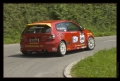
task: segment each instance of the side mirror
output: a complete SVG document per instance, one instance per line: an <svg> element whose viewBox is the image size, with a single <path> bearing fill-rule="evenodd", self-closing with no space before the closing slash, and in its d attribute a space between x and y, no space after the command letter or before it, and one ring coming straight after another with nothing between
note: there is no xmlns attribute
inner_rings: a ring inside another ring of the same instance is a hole
<svg viewBox="0 0 120 81"><path fill-rule="evenodd" d="M82 32L85 28L81 26L80 25L80 29Z"/></svg>

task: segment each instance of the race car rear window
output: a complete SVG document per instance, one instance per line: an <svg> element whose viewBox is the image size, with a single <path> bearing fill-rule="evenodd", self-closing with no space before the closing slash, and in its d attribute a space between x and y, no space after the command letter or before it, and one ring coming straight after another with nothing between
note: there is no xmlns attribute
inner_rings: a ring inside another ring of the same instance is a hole
<svg viewBox="0 0 120 81"><path fill-rule="evenodd" d="M46 25L34 25L32 26L26 27L25 31L22 33L50 33L51 31L51 27L50 27Z"/></svg>

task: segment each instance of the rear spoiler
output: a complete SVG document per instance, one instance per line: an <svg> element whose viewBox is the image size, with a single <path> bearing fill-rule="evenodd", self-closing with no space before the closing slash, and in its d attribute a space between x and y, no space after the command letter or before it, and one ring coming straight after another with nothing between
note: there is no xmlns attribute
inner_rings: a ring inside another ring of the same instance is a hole
<svg viewBox="0 0 120 81"><path fill-rule="evenodd" d="M50 27L51 27L51 24L49 23L34 23L30 24L27 24L26 28L27 27L34 25L46 25Z"/></svg>

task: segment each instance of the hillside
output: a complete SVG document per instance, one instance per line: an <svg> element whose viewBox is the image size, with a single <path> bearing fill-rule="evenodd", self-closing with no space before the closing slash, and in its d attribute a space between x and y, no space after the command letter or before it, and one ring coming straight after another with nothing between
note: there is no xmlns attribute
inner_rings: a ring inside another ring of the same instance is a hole
<svg viewBox="0 0 120 81"><path fill-rule="evenodd" d="M5 3L3 7L4 8L3 11L4 31L4 44L12 43L16 43L20 41L20 35L23 30L25 27L27 23L31 23L32 22L45 20L58 19L62 19L71 20L76 22L80 24L84 27L92 32L95 36L99 36L114 35L116 34L116 15L117 17L116 10L116 4L105 3L103 4L69 4L41 4L43 3L32 4L28 3L30 4L25 3L23 4L11 4Z"/></svg>

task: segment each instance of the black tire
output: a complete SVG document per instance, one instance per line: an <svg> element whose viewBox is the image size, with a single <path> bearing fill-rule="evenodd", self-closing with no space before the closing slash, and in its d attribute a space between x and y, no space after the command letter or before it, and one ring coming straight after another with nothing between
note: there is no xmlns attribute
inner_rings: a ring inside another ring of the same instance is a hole
<svg viewBox="0 0 120 81"><path fill-rule="evenodd" d="M87 50L93 50L95 46L95 41L93 37L89 37L88 39L87 46Z"/></svg>
<svg viewBox="0 0 120 81"><path fill-rule="evenodd" d="M58 53L57 51L58 56L64 56L66 53L66 45L64 41L61 41L58 47Z"/></svg>
<svg viewBox="0 0 120 81"><path fill-rule="evenodd" d="M26 56L29 55L33 54L31 53L26 52L28 51L23 51L22 54Z"/></svg>

